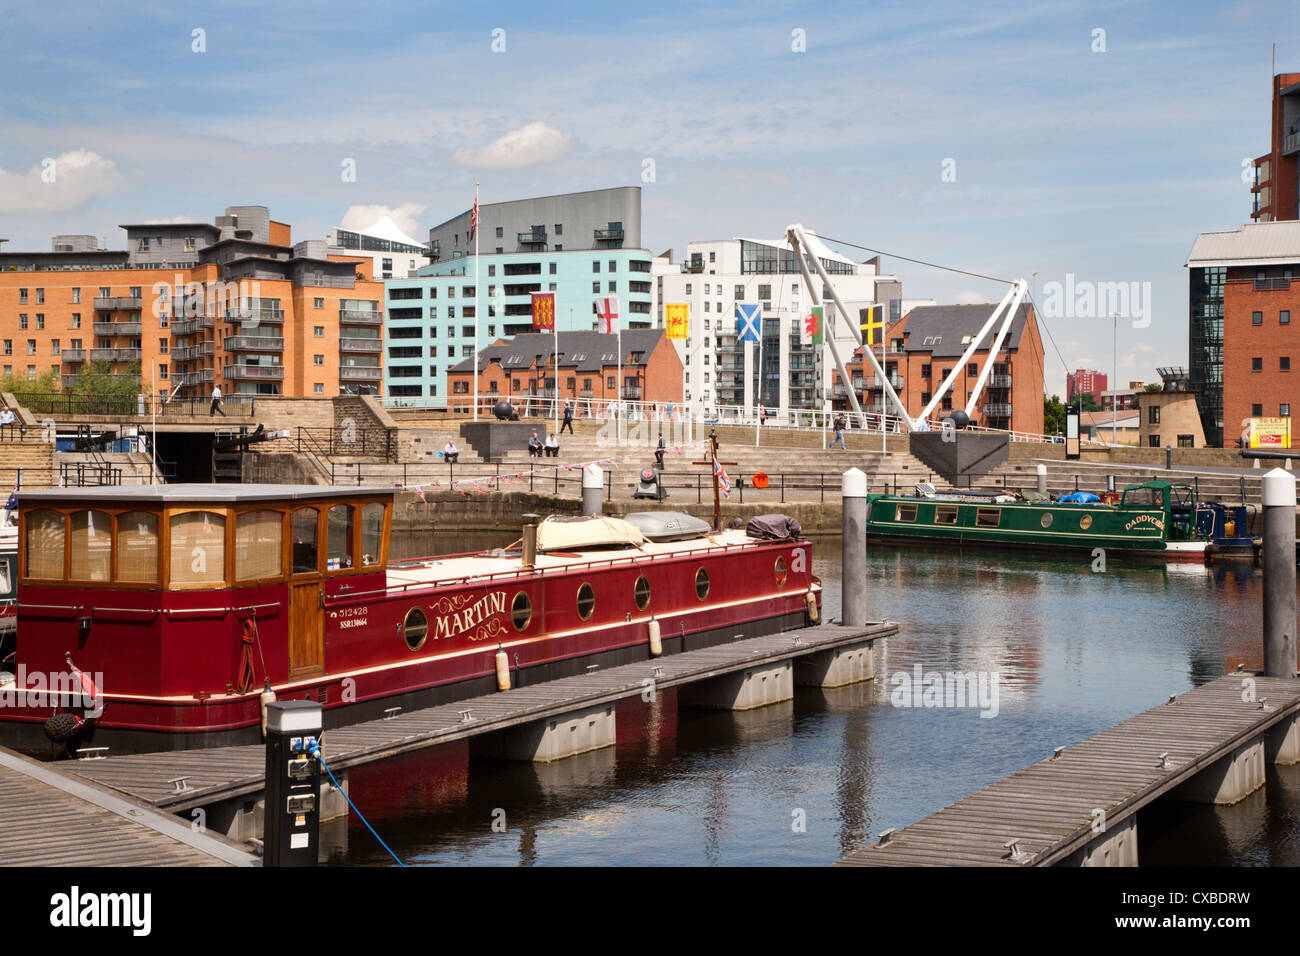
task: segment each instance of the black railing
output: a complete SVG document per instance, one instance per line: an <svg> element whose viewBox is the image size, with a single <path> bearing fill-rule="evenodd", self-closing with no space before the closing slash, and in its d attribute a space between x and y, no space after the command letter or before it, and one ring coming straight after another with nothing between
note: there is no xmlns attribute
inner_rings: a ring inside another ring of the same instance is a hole
<svg viewBox="0 0 1300 956"><path fill-rule="evenodd" d="M343 427L323 428L298 427L297 438L299 450L309 450L323 457L339 456L382 457L387 461L394 461L394 435L390 429L373 427L369 428Z"/></svg>
<svg viewBox="0 0 1300 956"><path fill-rule="evenodd" d="M210 410L211 400L207 397L188 399L180 398L154 399L146 395L86 395L70 394L14 393L15 401L34 415L73 418L84 416L103 416L123 418L148 418L156 411L159 416L204 416ZM252 418L255 412L254 400L250 398L232 397L223 399L221 409L228 416Z"/></svg>

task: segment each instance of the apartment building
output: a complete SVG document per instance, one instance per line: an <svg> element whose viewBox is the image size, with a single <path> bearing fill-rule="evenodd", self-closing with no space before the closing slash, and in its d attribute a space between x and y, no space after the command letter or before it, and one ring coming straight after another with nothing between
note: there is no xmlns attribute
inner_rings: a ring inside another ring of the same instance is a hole
<svg viewBox="0 0 1300 956"><path fill-rule="evenodd" d="M887 378L911 416L915 417L926 407L996 307L993 303L917 307L886 330L883 363ZM1044 348L1031 304L1020 303L1003 345L979 396L972 420L974 425L1042 435L1044 416ZM986 361L996 329L986 337L961 370L931 417L940 418L948 410L965 408ZM895 415L896 411L881 399L881 385L869 363L859 352L846 367L865 413ZM845 387L836 374L837 409L848 408Z"/></svg>
<svg viewBox="0 0 1300 956"><path fill-rule="evenodd" d="M688 242L685 260L674 265L666 255L654 261L656 327L665 327L665 305L685 303L689 311L689 332L686 340L672 340L682 357L684 371L683 401L705 413L719 406L765 407L772 412L822 408L830 393L834 362L828 342L832 338L845 361L857 347L858 310L871 304L884 304L886 315L898 320L901 310L901 284L896 277L879 274L879 258L859 263L834 252L809 232L810 243L852 317L837 317L828 287L813 273L824 309L827 344L803 344L801 334L803 319L814 306L795 255L785 240L736 239ZM762 309L761 344L738 341L736 304L758 304Z"/></svg>
<svg viewBox="0 0 1300 956"><path fill-rule="evenodd" d="M327 234L326 241L333 254L371 259L371 274L376 280L413 277L418 269L430 263L426 247L403 232L387 215L362 231L336 227Z"/></svg>
<svg viewBox="0 0 1300 956"><path fill-rule="evenodd" d="M1067 402L1072 402L1085 394L1089 394L1099 402L1108 385L1108 376L1104 373L1093 370L1079 369L1067 375Z"/></svg>
<svg viewBox="0 0 1300 956"><path fill-rule="evenodd" d="M188 397L204 397L218 384L226 395L291 395L377 394L382 380L383 285L371 278L369 261L331 251L323 240L292 244L290 225L272 220L264 206L231 206L212 223L125 224L126 250L102 250L90 236L58 236L49 252L0 251L0 371L32 379L52 368L67 388L86 362L105 361L116 374L140 373L143 390Z"/></svg>
<svg viewBox="0 0 1300 956"><path fill-rule="evenodd" d="M387 306L385 398L395 403L447 404L449 369L494 340L532 332L532 293L554 293L556 325L563 332L592 331L598 321L597 299L616 297L624 331L652 327L651 253L640 247L640 187L628 187L568 194L480 206L480 257L474 258L474 242L469 236L470 209L429 231L432 260L415 278L386 281Z"/></svg>
<svg viewBox="0 0 1300 956"><path fill-rule="evenodd" d="M624 330L620 365L619 336L589 331L559 332L558 336L547 333L529 333L492 344L479 352L478 394L507 399L518 406L550 407L546 400L556 398L571 403L578 415L601 411L599 403L621 397L624 401L682 405L682 367L677 353L661 329ZM470 410L473 392L474 366L472 356L449 369L450 407L454 410Z"/></svg>
<svg viewBox="0 0 1300 956"><path fill-rule="evenodd" d="M1271 148L1268 153L1254 160L1254 176L1251 183L1252 205L1251 220L1257 222L1288 221L1300 218L1300 113L1300 73L1277 74L1273 77L1270 131Z"/></svg>

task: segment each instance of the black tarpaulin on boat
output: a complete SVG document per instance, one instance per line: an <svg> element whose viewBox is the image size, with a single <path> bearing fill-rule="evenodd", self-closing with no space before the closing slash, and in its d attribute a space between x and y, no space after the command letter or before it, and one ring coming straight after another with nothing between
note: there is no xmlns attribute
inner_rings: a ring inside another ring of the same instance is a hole
<svg viewBox="0 0 1300 956"><path fill-rule="evenodd" d="M782 514L769 514L752 517L746 526L746 534L751 537L777 540L798 538L802 536L801 527L797 520Z"/></svg>

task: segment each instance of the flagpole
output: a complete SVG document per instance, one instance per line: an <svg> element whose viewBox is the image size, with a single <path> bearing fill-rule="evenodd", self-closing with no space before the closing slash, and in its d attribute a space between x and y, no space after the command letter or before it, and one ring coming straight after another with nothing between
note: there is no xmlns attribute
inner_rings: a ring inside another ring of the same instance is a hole
<svg viewBox="0 0 1300 956"><path fill-rule="evenodd" d="M554 426L557 442L559 430L559 386L560 374L558 344L558 322L553 302L551 318L554 336L554 348L555 386L553 400Z"/></svg>
<svg viewBox="0 0 1300 956"><path fill-rule="evenodd" d="M762 366L762 348L761 311L757 353L758 357L756 399L756 405L759 410L756 414L755 448L760 445L759 431L761 426L762 392L763 373Z"/></svg>
<svg viewBox="0 0 1300 956"><path fill-rule="evenodd" d="M477 221L479 202L479 184L476 180L474 208L472 214L472 225L474 233L475 247L475 310L473 362L474 374L473 420L478 421L478 344L480 288L479 275L479 230Z"/></svg>
<svg viewBox="0 0 1300 956"><path fill-rule="evenodd" d="M621 320L617 330L618 367L617 372L617 397L619 413L617 421L616 433L620 444L622 444L625 432L623 420L626 412L625 405L622 398L622 385L621 358L622 354L621 343ZM611 307L607 305L607 312Z"/></svg>

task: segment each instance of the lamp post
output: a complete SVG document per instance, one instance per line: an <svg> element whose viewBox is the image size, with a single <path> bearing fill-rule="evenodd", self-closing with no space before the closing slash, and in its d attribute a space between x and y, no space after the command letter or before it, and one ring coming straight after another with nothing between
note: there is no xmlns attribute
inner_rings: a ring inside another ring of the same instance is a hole
<svg viewBox="0 0 1300 956"><path fill-rule="evenodd" d="M1118 398L1117 389L1118 374L1117 369L1117 312L1113 312L1113 372L1114 378L1112 382L1112 445L1117 444L1117 402Z"/></svg>

